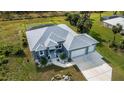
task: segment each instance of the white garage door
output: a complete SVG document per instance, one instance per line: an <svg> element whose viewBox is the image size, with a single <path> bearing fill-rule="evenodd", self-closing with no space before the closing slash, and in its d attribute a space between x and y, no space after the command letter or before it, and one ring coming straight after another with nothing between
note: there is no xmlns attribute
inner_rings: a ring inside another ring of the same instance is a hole
<svg viewBox="0 0 124 93"><path fill-rule="evenodd" d="M91 45L93 46L88 47L88 52L93 52L95 49L95 45Z"/></svg>
<svg viewBox="0 0 124 93"><path fill-rule="evenodd" d="M71 57L76 57L82 55L84 55L86 52L86 48L77 50L71 52Z"/></svg>

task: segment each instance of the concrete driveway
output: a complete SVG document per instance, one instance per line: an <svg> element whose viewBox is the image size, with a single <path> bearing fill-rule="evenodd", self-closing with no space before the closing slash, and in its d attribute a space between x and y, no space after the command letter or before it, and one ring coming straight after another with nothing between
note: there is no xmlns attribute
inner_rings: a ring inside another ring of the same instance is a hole
<svg viewBox="0 0 124 93"><path fill-rule="evenodd" d="M61 63L55 60L52 61L53 64L64 68L69 67L74 65L78 65L77 66L81 72L85 77L88 81L111 81L112 77L112 68L101 58L103 58L99 53L95 51L95 52L88 54L84 56L77 57L73 59L72 58L72 62L68 62L64 64Z"/></svg>
<svg viewBox="0 0 124 93"><path fill-rule="evenodd" d="M112 69L103 59L102 61L102 56L100 55L96 52L90 54L88 54L90 55L78 57L72 60L76 62L76 64L80 70L81 72L85 77L88 81L111 81L112 77Z"/></svg>

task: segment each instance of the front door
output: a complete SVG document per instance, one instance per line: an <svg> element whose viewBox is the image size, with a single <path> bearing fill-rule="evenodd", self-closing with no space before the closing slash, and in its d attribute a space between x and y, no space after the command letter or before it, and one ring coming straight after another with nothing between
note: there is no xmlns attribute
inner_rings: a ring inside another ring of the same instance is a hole
<svg viewBox="0 0 124 93"><path fill-rule="evenodd" d="M50 59L51 58L55 58L56 56L56 51L54 50L49 50Z"/></svg>

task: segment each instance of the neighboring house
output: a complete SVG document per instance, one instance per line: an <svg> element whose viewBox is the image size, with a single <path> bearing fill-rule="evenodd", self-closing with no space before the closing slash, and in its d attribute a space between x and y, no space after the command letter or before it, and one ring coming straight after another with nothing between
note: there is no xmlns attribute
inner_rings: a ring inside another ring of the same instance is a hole
<svg viewBox="0 0 124 93"><path fill-rule="evenodd" d="M45 27L32 30L26 32L27 38L29 45L30 50L32 53L34 57L34 59L38 59L40 62L40 58L43 56L47 58L47 59L51 61L52 59L59 58L60 53L63 52L66 54L67 58L71 58L72 59L76 57L86 55L90 53L95 51L96 47L96 44L99 42L87 34L78 34L71 29L67 26L63 24L58 24L60 25L54 25Z"/></svg>
<svg viewBox="0 0 124 93"><path fill-rule="evenodd" d="M122 17L117 15L113 15L111 16L103 16L101 17L103 21L104 20L113 19L113 18Z"/></svg>
<svg viewBox="0 0 124 93"><path fill-rule="evenodd" d="M124 33L124 18L122 17L115 17L117 18L108 19L103 21L104 26L109 28L113 28L112 27L117 25L118 24L122 25L122 29L121 33Z"/></svg>

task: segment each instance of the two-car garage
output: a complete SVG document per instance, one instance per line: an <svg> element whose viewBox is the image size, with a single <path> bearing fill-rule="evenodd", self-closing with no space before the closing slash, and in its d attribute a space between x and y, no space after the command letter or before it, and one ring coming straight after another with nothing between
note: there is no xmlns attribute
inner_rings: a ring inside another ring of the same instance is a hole
<svg viewBox="0 0 124 93"><path fill-rule="evenodd" d="M82 48L84 49L75 50L71 52L71 56L72 58L75 57L86 54L86 49L88 48Z"/></svg>
<svg viewBox="0 0 124 93"><path fill-rule="evenodd" d="M93 46L86 47L84 48L71 51L71 58L73 58L79 56L84 55L88 53L93 52L95 50L95 46L97 45L91 45Z"/></svg>

